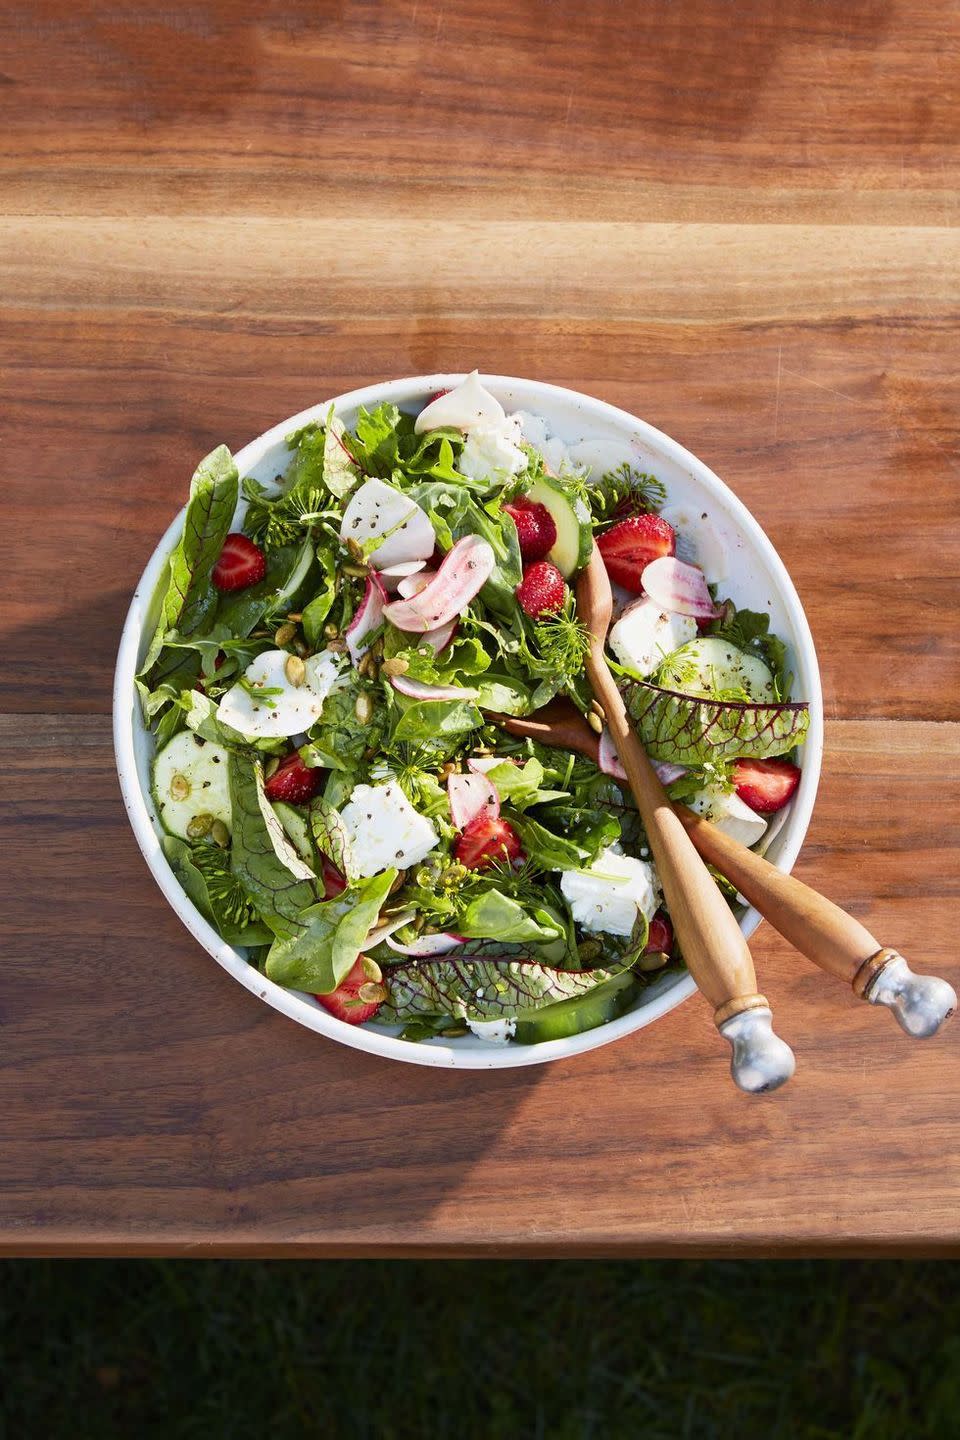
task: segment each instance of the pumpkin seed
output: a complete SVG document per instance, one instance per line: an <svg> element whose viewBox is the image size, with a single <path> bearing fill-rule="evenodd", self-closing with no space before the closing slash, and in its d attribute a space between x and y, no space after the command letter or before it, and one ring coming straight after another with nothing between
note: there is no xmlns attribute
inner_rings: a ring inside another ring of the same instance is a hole
<svg viewBox="0 0 960 1440"><path fill-rule="evenodd" d="M369 693L363 692L357 696L355 703L355 715L358 722L363 725L368 724L372 718L373 714L373 699Z"/></svg>
<svg viewBox="0 0 960 1440"><path fill-rule="evenodd" d="M300 656L292 654L287 657L284 666L285 675L290 684L297 687L301 686L305 679L305 665L303 660Z"/></svg>
<svg viewBox="0 0 960 1440"><path fill-rule="evenodd" d="M346 541L346 547L348 552L355 561L360 562L364 561L364 553L362 547L358 541L352 537L348 537Z"/></svg>
<svg viewBox="0 0 960 1440"><path fill-rule="evenodd" d="M599 702L594 698L591 703L591 711L599 717L602 723L606 721L606 717L605 712Z"/></svg>
<svg viewBox="0 0 960 1440"><path fill-rule="evenodd" d="M382 667L383 673L389 676L397 676L405 674L409 669L409 661L403 657L395 657L384 661Z"/></svg>
<svg viewBox="0 0 960 1440"><path fill-rule="evenodd" d="M603 722L595 712L592 711L587 714L586 719L589 726L598 735L602 733L604 727Z"/></svg>
<svg viewBox="0 0 960 1440"><path fill-rule="evenodd" d="M398 873L393 883L389 892L391 895L399 891L406 881L406 871L401 869Z"/></svg>
<svg viewBox="0 0 960 1440"><path fill-rule="evenodd" d="M331 622L325 625L323 631L324 636L328 639L336 639L339 633L337 626Z"/></svg>
<svg viewBox="0 0 960 1440"><path fill-rule="evenodd" d="M211 829L211 836L215 843L221 848L227 848L230 843L230 833L225 823L222 820L218 819L213 822Z"/></svg>
<svg viewBox="0 0 960 1440"><path fill-rule="evenodd" d="M189 839L201 839L211 831L215 818L207 812L193 816L187 825L186 832Z"/></svg>
<svg viewBox="0 0 960 1440"><path fill-rule="evenodd" d="M388 991L384 985L372 982L366 982L359 987L358 998L365 1004L379 1004L387 999Z"/></svg>
<svg viewBox="0 0 960 1440"><path fill-rule="evenodd" d="M668 962L669 956L662 952L651 952L642 956L639 961L639 970L646 972L654 971L664 967Z"/></svg>
<svg viewBox="0 0 960 1440"><path fill-rule="evenodd" d="M599 958L603 950L603 946L602 942L596 939L588 939L580 942L577 948L578 957L587 964Z"/></svg>
<svg viewBox="0 0 960 1440"><path fill-rule="evenodd" d="M303 617L302 612L289 612L287 616L288 621L298 624L301 622Z"/></svg>
<svg viewBox="0 0 960 1440"><path fill-rule="evenodd" d="M378 983L382 981L382 971L380 966L375 960L368 956L364 955L360 960L362 972L367 980Z"/></svg>
<svg viewBox="0 0 960 1440"><path fill-rule="evenodd" d="M452 1026L444 1029L439 1032L441 1037L451 1039L466 1036L469 1032L468 1026Z"/></svg>
<svg viewBox="0 0 960 1440"><path fill-rule="evenodd" d="M280 760L279 756L273 755L267 760L264 769L264 776L265 780L269 780L276 772L280 764Z"/></svg>
<svg viewBox="0 0 960 1440"><path fill-rule="evenodd" d="M178 772L172 776L169 787L169 791L172 798L178 801L184 800L188 798L191 791L190 783L186 776Z"/></svg>
<svg viewBox="0 0 960 1440"><path fill-rule="evenodd" d="M274 637L274 643L279 648L284 648L293 639L296 634L296 625L287 621L276 630Z"/></svg>

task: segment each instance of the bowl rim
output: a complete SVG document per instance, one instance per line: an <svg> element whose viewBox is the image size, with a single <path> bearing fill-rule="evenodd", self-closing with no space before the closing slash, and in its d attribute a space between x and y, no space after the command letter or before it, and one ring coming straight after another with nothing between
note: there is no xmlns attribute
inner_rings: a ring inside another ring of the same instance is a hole
<svg viewBox="0 0 960 1440"><path fill-rule="evenodd" d="M166 859L138 777L134 734L144 728L134 684L148 610L167 558L181 533L185 505L163 533L135 588L121 634L113 687L113 737L119 784L130 824L152 876L177 916L203 948L247 990L299 1024L349 1047L400 1062L452 1069L503 1069L543 1063L585 1053L642 1029L685 1001L697 988L691 976L683 974L645 1004L586 1033L528 1046L487 1046L481 1051L433 1041L416 1044L361 1026L349 1026L298 992L284 989L259 972L217 934L182 889ZM485 373L479 378L495 392L508 388L516 406L537 413L537 398L548 395L574 408L585 423L592 418L630 429L633 435L688 471L692 479L716 499L762 557L792 623L796 649L809 676L810 724L802 755L801 782L784 826L787 833L776 867L789 874L809 828L821 770L823 739L822 690L816 652L806 615L790 575L770 539L744 503L704 462L663 431L617 406L563 386L523 378ZM466 372L440 372L373 383L310 406L261 433L234 456L241 475L248 474L277 442L310 420L325 418L332 403L339 412L389 401L402 407L462 381ZM762 918L751 906L739 920L746 939L752 935Z"/></svg>

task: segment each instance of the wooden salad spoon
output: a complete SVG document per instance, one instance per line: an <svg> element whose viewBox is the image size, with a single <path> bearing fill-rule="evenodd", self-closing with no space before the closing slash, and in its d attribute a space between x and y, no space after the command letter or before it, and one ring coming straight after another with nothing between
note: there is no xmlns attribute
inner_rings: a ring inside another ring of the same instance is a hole
<svg viewBox="0 0 960 1440"><path fill-rule="evenodd" d="M605 658L605 642L612 615L612 592L603 559L596 547L576 586L577 612L590 637L585 670L634 795L684 959L697 985L713 1007L715 1025L732 1046L731 1074L739 1088L756 1093L773 1090L788 1081L795 1069L793 1052L772 1030L772 1013L765 997L758 993L753 960L739 925L684 828L628 718L622 696Z"/></svg>
<svg viewBox="0 0 960 1440"><path fill-rule="evenodd" d="M702 857L723 874L781 935L823 971L850 984L858 998L890 1009L906 1033L919 1039L934 1035L957 1008L955 989L938 977L914 974L898 951L881 945L863 925L829 899L730 837L682 803L673 802L673 809ZM497 723L508 732L599 759L599 740L572 702L555 701L529 717L497 716Z"/></svg>

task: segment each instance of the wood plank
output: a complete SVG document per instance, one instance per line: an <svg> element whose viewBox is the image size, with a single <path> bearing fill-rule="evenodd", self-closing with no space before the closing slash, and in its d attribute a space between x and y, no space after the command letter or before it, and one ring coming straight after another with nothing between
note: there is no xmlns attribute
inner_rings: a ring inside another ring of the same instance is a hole
<svg viewBox="0 0 960 1440"><path fill-rule="evenodd" d="M38 717L28 744L17 716L0 722L6 801L2 816L8 914L1 1001L5 1063L0 1069L0 1249L7 1254L48 1250L229 1253L864 1253L960 1251L960 1067L956 1065L957 1030L921 1046L795 956L764 927L753 945L764 987L800 1062L796 1079L778 1095L755 1101L733 1091L706 1007L695 999L637 1036L563 1064L504 1074L443 1073L387 1063L346 1050L285 1021L234 984L197 947L170 912L142 864L119 801L105 718L86 716ZM797 870L926 968L959 981L955 939L960 916L956 782L944 782L944 757L960 750L960 726L833 722L828 727L825 773L811 834ZM888 762L893 743L910 759L897 773Z"/></svg>
<svg viewBox="0 0 960 1440"><path fill-rule="evenodd" d="M828 714L949 720L960 692L960 639L954 618L960 547L956 497L960 377L954 357L953 277L941 276L943 313L867 319L736 324L533 318L519 322L490 307L471 316L420 312L335 320L320 303L311 311L292 272L285 285L284 315L185 312L176 284L169 280L169 309L51 308L59 281L50 280L51 309L16 306L7 294L0 351L4 380L9 524L0 530L0 630L8 662L0 673L0 704L12 711L106 711L119 629L132 589L157 539L181 504L196 460L223 439L236 448L282 417L373 378L470 366L536 376L592 393L639 414L685 443L734 487L770 535L798 585L820 653ZM546 305L582 304L556 275L537 285ZM76 294L84 266L82 247L72 258L60 247ZM142 261L133 281L113 271L119 289L149 282ZM796 302L815 313L819 293L809 272L810 293ZM595 307L605 305L603 277L592 281ZM91 270L91 284L103 300L109 286ZM190 268L164 252L178 277ZM876 305L882 310L883 279L877 278ZM685 304L679 288L670 304Z"/></svg>
<svg viewBox="0 0 960 1440"><path fill-rule="evenodd" d="M202 0L185 11L150 13L128 3L86 8L39 0L26 23L15 8L0 15L0 122L6 140L0 166L16 208L95 213L239 209L280 215L329 214L330 195L354 195L364 212L379 211L387 193L413 198L434 220L439 195L477 217L560 212L573 218L756 219L850 219L851 212L928 225L955 218L960 100L951 71L960 25L952 0L918 0L898 8L873 0L804 4L802 0L743 0L733 26L725 9L700 3L627 5L601 0L587 8L568 0L543 6L498 0L448 7L444 0L347 0L334 5L287 3L281 17L243 0Z"/></svg>

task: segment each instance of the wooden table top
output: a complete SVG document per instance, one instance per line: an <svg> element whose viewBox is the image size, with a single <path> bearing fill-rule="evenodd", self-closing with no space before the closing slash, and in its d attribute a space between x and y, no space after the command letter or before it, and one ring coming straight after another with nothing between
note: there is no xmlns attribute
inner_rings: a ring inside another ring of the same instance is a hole
<svg viewBox="0 0 960 1440"><path fill-rule="evenodd" d="M441 1072L369 1058L296 1027L234 984L182 929L146 870L121 807L110 743L110 677L128 597L198 458L222 440L235 449L276 421L341 390L383 377L475 366L569 385L626 407L681 440L732 484L775 541L805 603L821 657L828 719L822 791L798 871L927 969L958 981L960 699L958 465L960 13L952 0L744 0L740 5L554 0L303 0L266 7L243 0L203 0L173 12L44 2L0 13L0 356L7 502L1 540L4 957L0 976L0 1247L5 1253L556 1254L919 1252L960 1250L960 1026L920 1045L809 966L764 926L753 941L761 982L799 1059L795 1081L770 1098L735 1093L706 1005L695 998L641 1034L565 1063L497 1074Z"/></svg>

